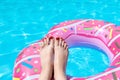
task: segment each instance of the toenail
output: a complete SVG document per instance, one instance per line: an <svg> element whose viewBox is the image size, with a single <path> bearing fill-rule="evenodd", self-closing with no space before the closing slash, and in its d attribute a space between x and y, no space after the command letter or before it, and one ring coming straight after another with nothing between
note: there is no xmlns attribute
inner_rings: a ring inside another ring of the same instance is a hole
<svg viewBox="0 0 120 80"><path fill-rule="evenodd" d="M53 39L52 35L50 38L49 36L49 39Z"/></svg>
<svg viewBox="0 0 120 80"><path fill-rule="evenodd" d="M61 38L57 37L56 40L59 40Z"/></svg>
<svg viewBox="0 0 120 80"><path fill-rule="evenodd" d="M43 41L38 43L40 44L38 45L43 46Z"/></svg>
<svg viewBox="0 0 120 80"><path fill-rule="evenodd" d="M59 38L63 40L65 39L61 38Z"/></svg>

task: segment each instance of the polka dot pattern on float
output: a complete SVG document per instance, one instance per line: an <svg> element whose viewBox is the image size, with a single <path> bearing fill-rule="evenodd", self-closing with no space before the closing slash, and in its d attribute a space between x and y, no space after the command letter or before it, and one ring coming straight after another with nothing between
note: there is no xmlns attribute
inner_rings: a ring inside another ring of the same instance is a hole
<svg viewBox="0 0 120 80"><path fill-rule="evenodd" d="M28 52L30 52L30 49L25 50Z"/></svg>
<svg viewBox="0 0 120 80"><path fill-rule="evenodd" d="M23 71L22 76L25 76L25 72L24 73Z"/></svg>
<svg viewBox="0 0 120 80"><path fill-rule="evenodd" d="M67 29L63 28L61 29L65 32L67 32Z"/></svg>
<svg viewBox="0 0 120 80"><path fill-rule="evenodd" d="M34 72L38 72L38 69L36 68L35 67Z"/></svg>
<svg viewBox="0 0 120 80"><path fill-rule="evenodd" d="M20 68L17 68L16 73L19 73L20 72Z"/></svg>
<svg viewBox="0 0 120 80"><path fill-rule="evenodd" d="M70 28L70 30L75 30L72 28Z"/></svg>
<svg viewBox="0 0 120 80"><path fill-rule="evenodd" d="M34 51L35 54L39 52L35 51Z"/></svg>
<svg viewBox="0 0 120 80"><path fill-rule="evenodd" d="M35 64L39 63L37 62L39 61L34 61Z"/></svg>

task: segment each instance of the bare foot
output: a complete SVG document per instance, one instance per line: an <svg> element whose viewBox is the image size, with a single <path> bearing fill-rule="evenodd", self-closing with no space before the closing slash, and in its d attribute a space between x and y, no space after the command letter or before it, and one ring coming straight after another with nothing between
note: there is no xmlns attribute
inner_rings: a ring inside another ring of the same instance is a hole
<svg viewBox="0 0 120 80"><path fill-rule="evenodd" d="M68 55L68 48L66 43L61 39L57 39L56 38L55 42L54 46L55 44L54 51L55 52L54 59L54 76L55 80L67 80L67 78L65 72L66 66Z"/></svg>
<svg viewBox="0 0 120 80"><path fill-rule="evenodd" d="M51 80L52 76L53 68L53 60L54 48L53 39L47 38L45 40L44 38L43 45L41 46L40 59L41 57L41 62L42 72L41 72L39 80Z"/></svg>

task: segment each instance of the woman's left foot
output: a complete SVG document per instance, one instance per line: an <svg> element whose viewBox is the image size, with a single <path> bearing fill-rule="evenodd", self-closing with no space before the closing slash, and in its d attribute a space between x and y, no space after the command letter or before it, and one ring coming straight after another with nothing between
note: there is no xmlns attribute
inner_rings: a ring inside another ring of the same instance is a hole
<svg viewBox="0 0 120 80"><path fill-rule="evenodd" d="M41 47L40 54L41 62L42 72L41 72L39 80L51 80L53 71L53 64L54 50L54 44L52 43L54 43L53 39L47 38L45 40L44 38L43 45Z"/></svg>

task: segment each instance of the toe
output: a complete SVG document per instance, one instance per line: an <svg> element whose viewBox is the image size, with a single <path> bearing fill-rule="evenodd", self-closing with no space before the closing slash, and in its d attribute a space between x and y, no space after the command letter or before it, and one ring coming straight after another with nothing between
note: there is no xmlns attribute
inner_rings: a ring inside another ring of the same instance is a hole
<svg viewBox="0 0 120 80"><path fill-rule="evenodd" d="M44 45L48 44L47 43L46 37L44 40Z"/></svg>
<svg viewBox="0 0 120 80"><path fill-rule="evenodd" d="M42 41L39 43L42 48L44 47L44 41Z"/></svg>
<svg viewBox="0 0 120 80"><path fill-rule="evenodd" d="M47 38L46 41L46 45L49 45L49 38Z"/></svg>
<svg viewBox="0 0 120 80"><path fill-rule="evenodd" d="M65 42L62 40L62 47L64 47Z"/></svg>
<svg viewBox="0 0 120 80"><path fill-rule="evenodd" d="M67 45L64 41L64 47L66 50Z"/></svg>
<svg viewBox="0 0 120 80"><path fill-rule="evenodd" d="M50 38L50 45L53 46L54 45L54 41L53 38Z"/></svg>
<svg viewBox="0 0 120 80"><path fill-rule="evenodd" d="M66 50L68 51L68 46L66 46Z"/></svg>
<svg viewBox="0 0 120 80"><path fill-rule="evenodd" d="M58 46L59 40L59 38L56 38L55 41L55 46Z"/></svg>
<svg viewBox="0 0 120 80"><path fill-rule="evenodd" d="M59 46L62 46L62 39L60 37L59 42Z"/></svg>

